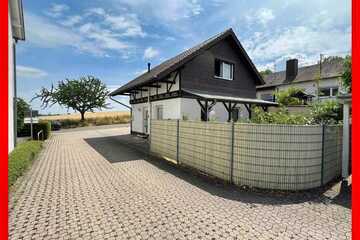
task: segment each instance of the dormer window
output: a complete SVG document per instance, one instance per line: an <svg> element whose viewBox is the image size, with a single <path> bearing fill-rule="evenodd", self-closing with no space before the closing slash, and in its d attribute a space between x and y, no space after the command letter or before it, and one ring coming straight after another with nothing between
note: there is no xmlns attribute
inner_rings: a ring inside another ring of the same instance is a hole
<svg viewBox="0 0 360 240"><path fill-rule="evenodd" d="M215 77L227 80L233 80L234 64L222 60L216 59L215 60Z"/></svg>

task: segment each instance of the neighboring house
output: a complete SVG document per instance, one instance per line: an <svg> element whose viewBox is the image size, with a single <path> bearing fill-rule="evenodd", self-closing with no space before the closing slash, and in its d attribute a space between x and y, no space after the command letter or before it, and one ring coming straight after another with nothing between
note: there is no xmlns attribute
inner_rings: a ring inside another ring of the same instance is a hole
<svg viewBox="0 0 360 240"><path fill-rule="evenodd" d="M256 104L264 107L276 105L272 102L256 99L256 86L264 84L263 80L231 28L191 48L151 69L149 63L147 72L112 92L110 96L123 95L129 95L132 108L132 133L139 133L150 134L149 127L151 119L175 119L198 120L236 121L240 118L246 118L251 117L251 105Z"/></svg>
<svg viewBox="0 0 360 240"><path fill-rule="evenodd" d="M343 58L331 57L324 60L321 65L317 64L298 68L298 59L293 59L286 61L286 70L269 74L264 77L265 84L257 87L257 97L264 100L273 101L275 100L274 95L275 92L286 89L290 87L295 87L304 89L304 93L317 98L319 88L320 92L319 99L327 99L336 98L340 88L340 80L343 70ZM321 68L321 74L319 73ZM320 79L318 82L319 77L320 75Z"/></svg>
<svg viewBox="0 0 360 240"><path fill-rule="evenodd" d="M16 44L18 40L25 40L24 21L23 15L22 0L10 0L9 2L8 17L9 21L8 26L8 86L8 152L12 151L16 143L16 79Z"/></svg>

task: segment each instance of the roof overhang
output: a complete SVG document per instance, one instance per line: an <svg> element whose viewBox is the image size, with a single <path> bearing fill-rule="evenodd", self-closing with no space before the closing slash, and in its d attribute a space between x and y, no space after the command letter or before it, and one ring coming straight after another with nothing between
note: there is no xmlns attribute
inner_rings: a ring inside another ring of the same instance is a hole
<svg viewBox="0 0 360 240"><path fill-rule="evenodd" d="M254 98L247 98L230 96L216 95L217 94L204 93L199 91L183 89L184 92L200 100L214 100L222 102L244 103L247 104L263 105L268 106L278 106L278 103Z"/></svg>
<svg viewBox="0 0 360 240"><path fill-rule="evenodd" d="M13 37L16 40L25 40L25 31L24 22L23 9L22 0L10 0L9 3L10 16L11 20L11 25Z"/></svg>

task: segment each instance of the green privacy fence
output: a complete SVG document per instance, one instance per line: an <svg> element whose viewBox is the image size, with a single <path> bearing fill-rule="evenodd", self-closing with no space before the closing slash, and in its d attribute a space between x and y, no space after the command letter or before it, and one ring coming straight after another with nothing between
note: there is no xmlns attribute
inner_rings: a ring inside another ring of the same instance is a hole
<svg viewBox="0 0 360 240"><path fill-rule="evenodd" d="M308 189L320 186L339 176L341 172L342 127L337 125L325 126L318 125L312 126L259 124L227 123L171 120L152 120L151 127L150 151L159 156L174 160L178 163L197 169L205 173L236 184L269 189L295 190Z"/></svg>

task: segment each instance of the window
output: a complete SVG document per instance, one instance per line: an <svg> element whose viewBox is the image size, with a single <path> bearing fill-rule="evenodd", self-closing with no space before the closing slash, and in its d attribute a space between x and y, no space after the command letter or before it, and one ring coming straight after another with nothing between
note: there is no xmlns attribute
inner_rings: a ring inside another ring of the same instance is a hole
<svg viewBox="0 0 360 240"><path fill-rule="evenodd" d="M331 96L337 96L338 94L338 88L332 88L332 91Z"/></svg>
<svg viewBox="0 0 360 240"><path fill-rule="evenodd" d="M321 88L320 91L320 95L318 96L325 98L332 97L336 97L338 93L338 88L336 87L328 87L326 88Z"/></svg>
<svg viewBox="0 0 360 240"><path fill-rule="evenodd" d="M261 99L267 101L274 101L274 97L273 94L269 93L263 93L265 94L261 94Z"/></svg>
<svg viewBox="0 0 360 240"><path fill-rule="evenodd" d="M224 79L229 80L233 80L234 64L230 63L217 59L215 59L215 77Z"/></svg>
<svg viewBox="0 0 360 240"><path fill-rule="evenodd" d="M330 88L321 88L320 91L320 96L323 97L329 97L332 95L330 94L331 92Z"/></svg>
<svg viewBox="0 0 360 240"><path fill-rule="evenodd" d="M162 120L163 118L163 106L159 105L160 106L156 106L156 119L158 120Z"/></svg>

